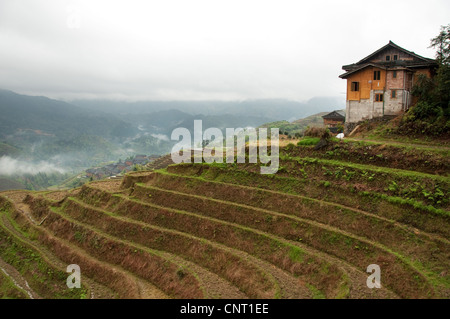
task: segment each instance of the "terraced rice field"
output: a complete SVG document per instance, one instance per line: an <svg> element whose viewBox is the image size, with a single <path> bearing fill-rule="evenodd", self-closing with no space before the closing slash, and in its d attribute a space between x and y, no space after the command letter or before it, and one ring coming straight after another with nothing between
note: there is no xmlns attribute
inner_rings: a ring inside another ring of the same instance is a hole
<svg viewBox="0 0 450 319"><path fill-rule="evenodd" d="M259 175L259 166L252 164L180 164L150 171L130 173L122 180L108 180L91 183L70 191L46 192L9 191L0 193L0 267L5 270L0 273L1 292L7 297L22 298L185 298L288 299L311 298L448 298L450 294L449 265L449 211L448 194L449 178L445 175L435 175L424 169L417 171L390 167L388 160L379 166L312 156L311 149L305 149L306 155L290 146L281 153L281 166L277 175ZM69 290L66 285L66 267L70 264L79 264L82 274L82 288ZM366 271L370 264L380 265L382 289L369 289L366 282L369 275Z"/></svg>

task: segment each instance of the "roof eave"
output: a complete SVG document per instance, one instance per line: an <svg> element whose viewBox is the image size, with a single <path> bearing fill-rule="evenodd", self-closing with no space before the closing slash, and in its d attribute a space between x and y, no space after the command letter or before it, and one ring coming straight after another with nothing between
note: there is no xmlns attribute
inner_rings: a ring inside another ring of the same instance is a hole
<svg viewBox="0 0 450 319"><path fill-rule="evenodd" d="M353 70L347 72L339 76L339 77L343 79L352 74L371 66L372 67L380 68L381 69L386 70L387 68L381 65L380 65L373 63L367 63L369 64L361 65L360 67Z"/></svg>
<svg viewBox="0 0 450 319"><path fill-rule="evenodd" d="M435 60L421 56L411 51L409 51L399 46L393 42L391 41L389 41L389 43L371 54L364 58L355 64L360 64L364 62L380 52L390 46L402 51L406 53L416 57L425 61L431 62L435 62Z"/></svg>

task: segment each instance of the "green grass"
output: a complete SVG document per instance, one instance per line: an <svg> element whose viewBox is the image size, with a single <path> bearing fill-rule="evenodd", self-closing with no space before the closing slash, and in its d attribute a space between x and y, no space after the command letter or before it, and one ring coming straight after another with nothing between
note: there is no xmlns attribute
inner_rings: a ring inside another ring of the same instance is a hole
<svg viewBox="0 0 450 319"><path fill-rule="evenodd" d="M16 286L13 282L11 278L6 275L3 271L0 271L0 299L28 299L29 297L27 293L22 289Z"/></svg>
<svg viewBox="0 0 450 319"><path fill-rule="evenodd" d="M293 157L286 155L280 155L280 160L289 160L296 161L299 163L303 162L315 164L325 164L333 166L339 166L348 168L352 168L365 171L370 171L380 173L387 173L404 177L415 178L427 178L447 183L450 183L450 178L443 176L430 174L421 172L384 167L377 166L368 164L360 164L337 160L323 159L307 157Z"/></svg>
<svg viewBox="0 0 450 319"><path fill-rule="evenodd" d="M326 299L326 296L318 289L312 285L311 285L307 283L306 285L308 289L309 289L312 294L313 299Z"/></svg>
<svg viewBox="0 0 450 319"><path fill-rule="evenodd" d="M450 217L450 212L442 209L436 208L434 206L430 205L426 205L418 201L411 199L406 199L399 197L394 196L390 196L373 192L364 192L361 194L366 195L371 195L376 198L380 198L389 202L393 204L402 205L408 205L413 207L413 208L428 212L432 214L440 215L446 217Z"/></svg>
<svg viewBox="0 0 450 319"><path fill-rule="evenodd" d="M299 146L312 146L317 145L320 140L320 138L316 137L304 137L296 144Z"/></svg>
<svg viewBox="0 0 450 319"><path fill-rule="evenodd" d="M79 289L69 289L66 285L67 273L51 266L43 259L39 252L30 247L18 237L11 233L0 223L0 257L6 262L18 270L21 275L27 280L32 288L40 295L45 298L82 299L86 298L87 292L86 286ZM25 235L7 213L8 220L21 234Z"/></svg>
<svg viewBox="0 0 450 319"><path fill-rule="evenodd" d="M390 147L403 149L405 151L409 152L413 152L418 150L423 151L428 151L432 153L440 154L446 156L450 156L450 150L446 147L438 148L439 145L435 144L434 145L429 142L422 141L422 144L418 141L410 140L382 139L373 138L369 137L369 140L360 140L357 138L354 139L350 137L341 141L341 143L353 144L357 146L374 146L387 145ZM421 144L417 145L411 146L411 144Z"/></svg>
<svg viewBox="0 0 450 319"><path fill-rule="evenodd" d="M450 187L450 178L442 176L413 171L389 168L383 168L373 165L350 163L339 160L320 159L307 157L301 158L282 155L280 165L283 165L283 170L278 170L281 174L285 173L312 181L315 180L325 187L330 187L331 183L344 181L348 187L353 187L362 184L372 191L391 196L403 198L405 202L410 204L414 201L421 204L421 208L429 206L426 211L431 212L433 207L441 212L447 210L449 202L447 194ZM416 204L415 208L419 208Z"/></svg>

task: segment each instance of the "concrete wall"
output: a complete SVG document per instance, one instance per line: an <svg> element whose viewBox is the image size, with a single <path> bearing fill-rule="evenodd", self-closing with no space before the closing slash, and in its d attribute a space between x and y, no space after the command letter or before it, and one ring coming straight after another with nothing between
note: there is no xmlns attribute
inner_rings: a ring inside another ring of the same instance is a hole
<svg viewBox="0 0 450 319"><path fill-rule="evenodd" d="M403 100L404 90L396 90L396 97L392 99L392 90L387 90L384 97L385 101L384 112L385 115L395 115L402 111L403 109Z"/></svg>
<svg viewBox="0 0 450 319"><path fill-rule="evenodd" d="M383 102L375 102L375 94L381 94L384 92L381 90L371 90L369 99L363 99L359 101L346 101L346 122L350 123L354 123L368 119L371 119L375 117L381 117L383 114Z"/></svg>

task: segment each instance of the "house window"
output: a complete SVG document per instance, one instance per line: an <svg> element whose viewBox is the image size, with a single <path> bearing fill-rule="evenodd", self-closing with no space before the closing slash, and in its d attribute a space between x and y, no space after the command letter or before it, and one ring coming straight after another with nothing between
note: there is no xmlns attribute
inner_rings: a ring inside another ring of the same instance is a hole
<svg viewBox="0 0 450 319"><path fill-rule="evenodd" d="M380 80L380 77L381 71L374 71L374 80Z"/></svg>
<svg viewBox="0 0 450 319"><path fill-rule="evenodd" d="M393 71L393 78L397 78L397 71Z"/></svg>
<svg viewBox="0 0 450 319"><path fill-rule="evenodd" d="M359 82L351 82L351 91L355 92L358 91L359 91Z"/></svg>
<svg viewBox="0 0 450 319"><path fill-rule="evenodd" d="M378 102L382 102L383 100L383 94L375 94L375 101Z"/></svg>
<svg viewBox="0 0 450 319"><path fill-rule="evenodd" d="M394 55L393 58L394 61L397 61L398 59L398 55Z"/></svg>
<svg viewBox="0 0 450 319"><path fill-rule="evenodd" d="M391 57L392 56L387 55L386 57L386 61L390 61Z"/></svg>
<svg viewBox="0 0 450 319"><path fill-rule="evenodd" d="M391 98L395 99L396 97L396 90L392 90L391 93Z"/></svg>

